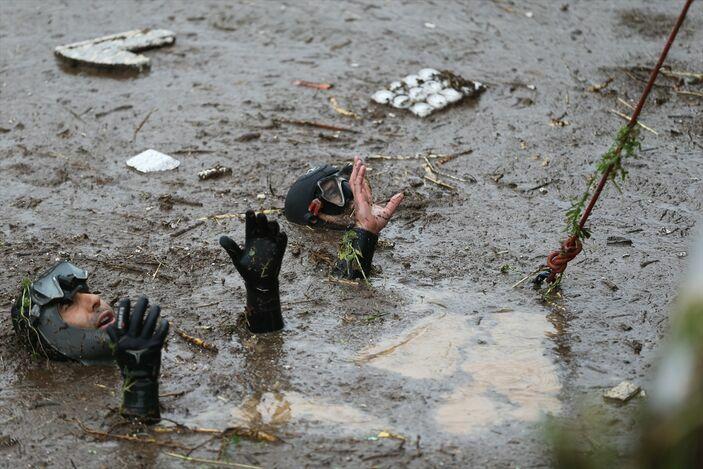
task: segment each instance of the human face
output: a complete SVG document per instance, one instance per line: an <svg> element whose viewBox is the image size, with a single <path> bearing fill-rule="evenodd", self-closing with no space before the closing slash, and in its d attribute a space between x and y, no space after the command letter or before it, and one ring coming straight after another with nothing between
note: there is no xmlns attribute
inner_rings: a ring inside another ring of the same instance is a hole
<svg viewBox="0 0 703 469"><path fill-rule="evenodd" d="M99 295L87 293L76 293L71 304L60 307L60 314L65 323L73 327L88 329L105 329L115 322L115 317L114 313L108 304L101 299Z"/></svg>

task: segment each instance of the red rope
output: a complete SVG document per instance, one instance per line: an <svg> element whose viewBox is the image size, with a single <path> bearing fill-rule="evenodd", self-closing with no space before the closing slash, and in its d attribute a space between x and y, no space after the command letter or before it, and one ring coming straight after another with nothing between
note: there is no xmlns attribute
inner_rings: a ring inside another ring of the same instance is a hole
<svg viewBox="0 0 703 469"><path fill-rule="evenodd" d="M657 63L651 72L650 76L637 105L627 125L627 133L615 149L615 155L619 157L629 133L636 124L638 118L655 82L660 70L685 18L689 8L694 0L687 0L669 36ZM559 250L551 252L547 258L547 266L551 269L547 281L552 284L559 274L563 273L568 263L576 257L582 250L582 245L577 236L573 235L563 241ZM612 163L604 172L590 201L583 213L579 222L579 229L583 229L608 179L613 168Z"/></svg>

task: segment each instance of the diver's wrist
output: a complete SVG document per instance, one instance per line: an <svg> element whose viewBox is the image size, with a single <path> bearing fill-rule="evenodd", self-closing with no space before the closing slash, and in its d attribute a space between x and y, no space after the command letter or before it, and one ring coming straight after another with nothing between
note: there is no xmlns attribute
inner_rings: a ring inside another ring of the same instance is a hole
<svg viewBox="0 0 703 469"><path fill-rule="evenodd" d="M122 406L120 410L121 415L127 418L134 418L148 422L155 422L160 420L159 393L159 385L158 380L147 378L141 378L139 379L125 379L124 386Z"/></svg>
<svg viewBox="0 0 703 469"><path fill-rule="evenodd" d="M279 285L277 281L272 283L264 285L250 282L246 282L247 300L246 317L250 331L256 333L272 332L282 329L284 326L281 309Z"/></svg>
<svg viewBox="0 0 703 469"><path fill-rule="evenodd" d="M351 279L368 278L371 272L373 257L378 240L378 235L369 230L357 226L350 230L354 233L351 237L351 246L355 255L353 259L340 259L336 267L335 272L339 277Z"/></svg>

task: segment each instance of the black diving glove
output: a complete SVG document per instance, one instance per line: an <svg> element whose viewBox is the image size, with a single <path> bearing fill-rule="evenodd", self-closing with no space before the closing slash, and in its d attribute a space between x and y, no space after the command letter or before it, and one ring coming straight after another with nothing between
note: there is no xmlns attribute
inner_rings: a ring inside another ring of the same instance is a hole
<svg viewBox="0 0 703 469"><path fill-rule="evenodd" d="M368 279L371 271L373 257L378 239L378 235L364 229L357 227L345 232L340 246L339 259L335 268L334 273L338 277L350 279L357 279L361 278Z"/></svg>
<svg viewBox="0 0 703 469"><path fill-rule="evenodd" d="M122 299L118 305L116 322L107 331L115 348L115 357L124 381L122 403L120 410L121 415L128 418L135 418L148 423L157 423L160 419L158 378L160 373L161 353L169 328L169 322L164 319L157 325L160 313L160 305L151 305L145 320L144 316L148 303L147 297L140 297L134 307L134 311L130 314L130 299Z"/></svg>
<svg viewBox="0 0 703 469"><path fill-rule="evenodd" d="M281 233L277 221L268 221L264 214L255 215L250 209L246 214L245 243L243 251L237 243L227 236L222 236L219 241L221 246L226 250L235 266L245 282L247 293L246 319L250 331L256 333L272 332L282 329L284 325L281 310L278 278L287 243L287 237L285 233Z"/></svg>

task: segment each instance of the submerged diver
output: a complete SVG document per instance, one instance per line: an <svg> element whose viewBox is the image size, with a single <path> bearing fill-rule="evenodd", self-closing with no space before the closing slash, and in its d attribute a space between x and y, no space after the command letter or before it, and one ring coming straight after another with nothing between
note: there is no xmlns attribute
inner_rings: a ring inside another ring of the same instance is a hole
<svg viewBox="0 0 703 469"><path fill-rule="evenodd" d="M367 278L371 272L372 261L379 233L387 224L404 198L403 192L394 195L385 206L374 204L370 185L366 179L366 167L357 155L353 164L348 164L341 170L331 165L318 166L310 170L292 185L286 196L284 211L286 218L291 222L316 228L346 230L343 240L348 240L354 253L354 261L341 258L334 271L338 276L349 278Z"/></svg>
<svg viewBox="0 0 703 469"><path fill-rule="evenodd" d="M11 315L14 330L32 351L54 360L72 360L87 364L110 363L114 358L119 366L124 382L120 413L127 418L138 418L146 422L157 422L160 418L158 395L158 383L161 353L169 327L167 319L159 321L160 309L158 305L151 306L145 319L148 301L145 297L139 299L130 316L130 300L120 300L117 317L107 304L98 295L91 293L87 283L88 272L62 260L42 274L33 282L23 284L21 294L12 306Z"/></svg>
<svg viewBox="0 0 703 469"><path fill-rule="evenodd" d="M120 412L123 416L153 423L160 419L158 396L161 354L169 329L169 322L164 319L159 320L161 310L159 305L149 305L147 297L139 298L133 308L129 299L119 301L116 313L96 294L91 293L87 283L88 272L62 260L42 274L33 282L24 281L21 293L11 308L12 325L16 333L32 351L54 360L73 360L85 364L108 363L114 359L120 368L124 383ZM247 292L246 322L252 332L270 332L283 328L278 282L278 277L288 238L274 221L269 222L263 214L255 216L253 210L246 213L246 237L243 251L230 237L222 237L219 242L226 250L245 281Z"/></svg>

